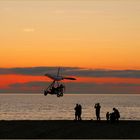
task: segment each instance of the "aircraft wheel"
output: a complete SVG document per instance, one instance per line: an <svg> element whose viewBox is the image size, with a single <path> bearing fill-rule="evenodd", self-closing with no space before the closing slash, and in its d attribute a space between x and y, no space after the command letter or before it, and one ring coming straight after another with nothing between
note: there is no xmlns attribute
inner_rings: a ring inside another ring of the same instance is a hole
<svg viewBox="0 0 140 140"><path fill-rule="evenodd" d="M60 94L57 94L57 97L60 97Z"/></svg>
<svg viewBox="0 0 140 140"><path fill-rule="evenodd" d="M47 94L47 91L44 91L44 96L47 96L48 92Z"/></svg>

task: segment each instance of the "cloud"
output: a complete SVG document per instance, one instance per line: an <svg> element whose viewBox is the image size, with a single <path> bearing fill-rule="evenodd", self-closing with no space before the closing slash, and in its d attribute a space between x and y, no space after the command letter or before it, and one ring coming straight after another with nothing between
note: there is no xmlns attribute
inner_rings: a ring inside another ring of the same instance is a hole
<svg viewBox="0 0 140 140"><path fill-rule="evenodd" d="M34 82L19 83L11 84L9 84L8 87L4 88L2 88L0 89L0 93L43 93L44 89L48 87L50 83L44 82L40 82L36 81Z"/></svg>
<svg viewBox="0 0 140 140"><path fill-rule="evenodd" d="M66 93L73 93L78 94L76 93L91 94L137 94L139 93L140 85L140 84L136 84L120 83L117 84L107 83L100 84L96 83L67 83L65 84L66 88ZM0 89L0 91L1 93L6 92L23 93L41 93L43 94L44 89L46 89L50 84L50 82L42 82L34 81L36 82L19 83L9 85L9 88L4 89Z"/></svg>
<svg viewBox="0 0 140 140"><path fill-rule="evenodd" d="M88 77L109 77L126 78L140 78L140 70L107 70L87 69L75 67L63 67L60 72L61 75L69 75L73 76ZM49 73L56 74L57 72L58 67L26 67L22 68L0 68L0 74L20 74L25 75L40 76L46 74L44 73Z"/></svg>
<svg viewBox="0 0 140 140"><path fill-rule="evenodd" d="M16 74L31 75L37 76L44 75L46 73L51 73L56 74L58 69L58 67L26 67L22 68L0 68L0 74ZM64 73L70 73L70 71L72 72L74 70L79 68L69 67L64 67L60 72L60 74L62 70Z"/></svg>
<svg viewBox="0 0 140 140"><path fill-rule="evenodd" d="M72 72L76 74L75 75L79 76L94 77L112 77L127 78L140 78L140 70L97 70L83 69L82 71L82 69L78 71L74 71Z"/></svg>
<svg viewBox="0 0 140 140"><path fill-rule="evenodd" d="M51 83L47 82L42 82L34 81L36 82L32 82L20 83L10 84L9 86L13 88L26 87L30 88L31 87L42 87L40 88L45 87L46 87Z"/></svg>
<svg viewBox="0 0 140 140"><path fill-rule="evenodd" d="M23 32L34 32L36 30L33 28L25 28L24 27Z"/></svg>

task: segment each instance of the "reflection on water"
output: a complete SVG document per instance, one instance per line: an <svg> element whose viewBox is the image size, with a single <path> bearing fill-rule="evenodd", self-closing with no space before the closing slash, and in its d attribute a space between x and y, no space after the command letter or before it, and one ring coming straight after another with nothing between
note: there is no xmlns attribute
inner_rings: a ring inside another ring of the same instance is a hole
<svg viewBox="0 0 140 140"><path fill-rule="evenodd" d="M114 107L118 108L121 114L121 119L140 120L140 95L114 95L110 94L106 95L102 94L95 95L91 94L78 95L74 94L68 94L70 95L65 94L63 98L56 98L58 97L52 95L48 95L47 97L42 94L1 94L0 97L0 120L27 120L25 119L32 120L58 120L63 119L67 120L68 119L73 120L74 118L74 107L76 103L80 103L82 105L83 109L82 118L87 120L88 119L95 119L95 111L93 107L95 103L99 102L101 105L101 118L105 120L105 115L107 111L112 112L112 108Z"/></svg>

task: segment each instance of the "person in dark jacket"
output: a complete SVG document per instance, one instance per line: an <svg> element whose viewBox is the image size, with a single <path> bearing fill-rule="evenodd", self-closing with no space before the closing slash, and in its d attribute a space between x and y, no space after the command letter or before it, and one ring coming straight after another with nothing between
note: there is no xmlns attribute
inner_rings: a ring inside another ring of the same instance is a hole
<svg viewBox="0 0 140 140"><path fill-rule="evenodd" d="M99 103L96 103L94 107L95 108L96 118L98 120L100 120L100 109L101 107Z"/></svg>
<svg viewBox="0 0 140 140"><path fill-rule="evenodd" d="M120 113L119 113L118 109L114 108L113 109L115 116L115 120L117 120L118 121L120 117Z"/></svg>

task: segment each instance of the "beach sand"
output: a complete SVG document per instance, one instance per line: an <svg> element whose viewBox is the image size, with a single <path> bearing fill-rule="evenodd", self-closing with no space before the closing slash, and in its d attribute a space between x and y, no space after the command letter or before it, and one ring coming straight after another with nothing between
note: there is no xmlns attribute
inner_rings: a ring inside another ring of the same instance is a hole
<svg viewBox="0 0 140 140"><path fill-rule="evenodd" d="M90 139L121 139L125 138L129 139L133 138L134 139L139 138L140 140L140 121L121 121L117 123L108 123L105 121L101 121L99 122L91 120L86 120L79 122L78 122L71 120L24 120L6 121L2 120L1 122L0 120L0 138L3 139L8 139L12 138L17 139L15 138L22 139L27 139L25 138L32 139L30 138L37 139L65 139L77 139L75 138L81 139L85 139L83 138Z"/></svg>

